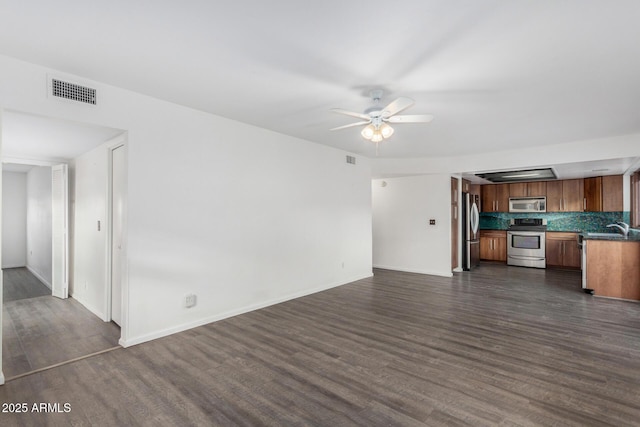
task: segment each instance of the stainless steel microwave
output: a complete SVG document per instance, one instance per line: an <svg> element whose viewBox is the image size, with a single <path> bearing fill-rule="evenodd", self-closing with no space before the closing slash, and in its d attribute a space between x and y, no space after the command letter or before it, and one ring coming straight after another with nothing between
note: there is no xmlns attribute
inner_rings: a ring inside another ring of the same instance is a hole
<svg viewBox="0 0 640 427"><path fill-rule="evenodd" d="M509 198L509 212L516 212L520 213L527 212L546 212L546 197L520 197L516 198Z"/></svg>

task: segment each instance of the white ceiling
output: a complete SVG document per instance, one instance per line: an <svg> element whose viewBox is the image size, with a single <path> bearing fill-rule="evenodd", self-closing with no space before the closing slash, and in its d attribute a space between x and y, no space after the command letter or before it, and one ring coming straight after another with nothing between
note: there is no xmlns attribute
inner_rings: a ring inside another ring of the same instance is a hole
<svg viewBox="0 0 640 427"><path fill-rule="evenodd" d="M23 164L3 163L2 166L2 172L28 173L34 166L35 165Z"/></svg>
<svg viewBox="0 0 640 427"><path fill-rule="evenodd" d="M2 152L4 161L16 162L31 164L43 164L72 159L90 150L122 133L122 130L98 126L5 110L2 115Z"/></svg>
<svg viewBox="0 0 640 427"><path fill-rule="evenodd" d="M350 118L328 112L333 106L360 112L371 105L366 93L373 88L384 88L383 103L405 95L417 102L406 114L434 114L433 123L397 125L394 136L380 147L380 157L453 156L567 142L640 132L640 0L491 0L341 1L304 2L291 0L216 2L207 0L138 2L119 0L88 2L83 0L29 1L0 0L0 53L287 134L372 157L376 149L360 137L358 127L331 133L330 128L351 122Z"/></svg>

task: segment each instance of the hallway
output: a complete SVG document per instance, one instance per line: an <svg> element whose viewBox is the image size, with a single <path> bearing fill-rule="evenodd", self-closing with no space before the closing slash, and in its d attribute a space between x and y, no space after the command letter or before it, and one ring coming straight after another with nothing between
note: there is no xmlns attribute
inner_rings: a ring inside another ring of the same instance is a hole
<svg viewBox="0 0 640 427"><path fill-rule="evenodd" d="M51 296L51 290L43 284L26 268L4 269L3 344L3 372L7 380L23 374L118 346L120 335L120 328L112 322L104 322L88 310L73 298L63 300Z"/></svg>

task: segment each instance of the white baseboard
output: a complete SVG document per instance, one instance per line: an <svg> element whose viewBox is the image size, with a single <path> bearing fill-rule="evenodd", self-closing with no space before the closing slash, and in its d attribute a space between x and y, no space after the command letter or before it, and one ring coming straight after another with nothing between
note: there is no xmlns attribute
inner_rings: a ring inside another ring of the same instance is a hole
<svg viewBox="0 0 640 427"><path fill-rule="evenodd" d="M22 268L24 268L27 266L23 264L21 265L16 265L10 264L8 265L4 265L3 264L2 269Z"/></svg>
<svg viewBox="0 0 640 427"><path fill-rule="evenodd" d="M376 268L397 271L422 274L429 275L433 275L443 277L453 277L453 273L450 271L443 271L425 270L408 268L395 266L375 265L372 267Z"/></svg>
<svg viewBox="0 0 640 427"><path fill-rule="evenodd" d="M42 275L35 270L29 266L27 264L26 268L44 284L50 289L52 288L52 286L50 282L45 279Z"/></svg>
<svg viewBox="0 0 640 427"><path fill-rule="evenodd" d="M70 294L68 295L77 301L93 314L99 318L104 321L105 317L102 311L97 309L97 308L88 303L80 297L79 297L75 294Z"/></svg>
<svg viewBox="0 0 640 427"><path fill-rule="evenodd" d="M214 322L246 313L270 306L330 289L373 276L373 271L350 279L346 281L342 281L298 292L282 297L260 303L213 315L208 317L169 328L127 339L120 339L118 344L124 347L128 347L146 342Z"/></svg>

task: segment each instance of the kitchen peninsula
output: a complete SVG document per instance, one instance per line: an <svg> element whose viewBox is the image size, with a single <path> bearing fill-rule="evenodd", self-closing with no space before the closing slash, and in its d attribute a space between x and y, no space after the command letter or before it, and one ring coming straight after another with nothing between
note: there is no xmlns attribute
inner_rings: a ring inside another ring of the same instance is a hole
<svg viewBox="0 0 640 427"><path fill-rule="evenodd" d="M593 289L594 295L640 301L640 235L636 233L625 237L615 234L609 237L584 235L583 246L583 288Z"/></svg>

